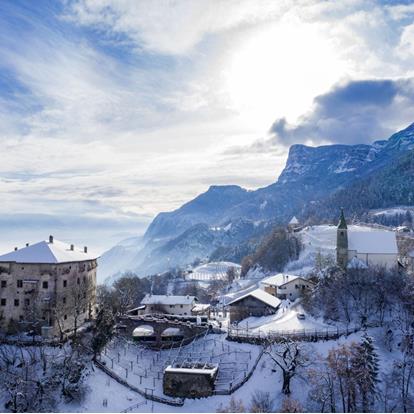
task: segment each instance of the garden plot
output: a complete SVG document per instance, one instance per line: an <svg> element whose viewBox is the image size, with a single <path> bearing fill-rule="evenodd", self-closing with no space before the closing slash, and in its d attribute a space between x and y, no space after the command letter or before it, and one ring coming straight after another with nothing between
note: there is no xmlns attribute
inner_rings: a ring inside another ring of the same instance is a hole
<svg viewBox="0 0 414 414"><path fill-rule="evenodd" d="M110 343L101 354L100 359L109 369L132 385L147 393L164 398L162 385L164 368L172 364L195 363L216 363L220 367L216 381L216 392L225 394L236 384L240 383L246 377L253 367L254 363L260 352L260 347L247 344L241 344L225 341L225 335L216 335L210 334L198 338L188 345L177 348L172 348L158 351L149 349L133 342L118 337Z"/></svg>

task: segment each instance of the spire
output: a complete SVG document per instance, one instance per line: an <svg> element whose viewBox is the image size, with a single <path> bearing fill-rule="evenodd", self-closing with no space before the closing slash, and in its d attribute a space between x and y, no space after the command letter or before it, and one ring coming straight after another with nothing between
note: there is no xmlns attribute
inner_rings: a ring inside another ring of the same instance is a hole
<svg viewBox="0 0 414 414"><path fill-rule="evenodd" d="M347 229L347 226L344 214L344 212L343 208L341 208L341 212L339 221L338 225L338 229Z"/></svg>

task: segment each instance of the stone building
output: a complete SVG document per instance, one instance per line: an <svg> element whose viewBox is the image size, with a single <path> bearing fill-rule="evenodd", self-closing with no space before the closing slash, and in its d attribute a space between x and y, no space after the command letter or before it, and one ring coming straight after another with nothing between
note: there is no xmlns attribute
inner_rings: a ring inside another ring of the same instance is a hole
<svg viewBox="0 0 414 414"><path fill-rule="evenodd" d="M266 316L275 313L279 307L281 302L278 298L260 289L256 289L232 301L228 304L230 311L230 323L237 322L251 316Z"/></svg>
<svg viewBox="0 0 414 414"><path fill-rule="evenodd" d="M337 229L337 240L336 249L338 266L343 268L359 266L361 267L378 266L392 267L397 265L399 254L396 235L394 231L373 228L368 231L361 227L357 226L352 226L352 230L348 229L343 210L341 210L340 220Z"/></svg>
<svg viewBox="0 0 414 414"><path fill-rule="evenodd" d="M97 256L88 252L87 246L81 249L56 240L51 235L48 241L43 241L20 249L16 248L11 252L0 256L0 330L9 333L32 330L45 336L59 336L76 331L85 321L94 318L96 310L96 288Z"/></svg>
<svg viewBox="0 0 414 414"><path fill-rule="evenodd" d="M166 367L164 371L163 382L163 391L165 395L184 398L201 398L213 395L215 386L215 381L219 369L217 364L207 363L183 363L185 364L171 365Z"/></svg>

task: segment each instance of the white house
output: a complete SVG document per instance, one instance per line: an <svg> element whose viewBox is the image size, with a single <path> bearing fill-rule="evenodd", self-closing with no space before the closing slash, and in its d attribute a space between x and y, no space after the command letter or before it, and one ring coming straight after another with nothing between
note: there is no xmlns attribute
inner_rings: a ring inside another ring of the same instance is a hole
<svg viewBox="0 0 414 414"><path fill-rule="evenodd" d="M178 315L192 315L192 311L198 302L198 300L195 296L185 295L187 296L171 295L154 295L148 294L141 300L141 305L145 307L142 313L147 314L162 313Z"/></svg>
<svg viewBox="0 0 414 414"><path fill-rule="evenodd" d="M337 259L338 265L344 268L348 267L349 263L359 261L367 266L380 266L391 267L397 265L399 252L398 251L396 233L392 231L373 228L371 231L360 230L355 225L352 230L349 230L342 210L337 230Z"/></svg>
<svg viewBox="0 0 414 414"><path fill-rule="evenodd" d="M271 276L265 279L260 282L262 289L268 293L281 299L285 299L294 300L301 296L306 289L311 289L314 285L314 283L310 281L299 276L281 273Z"/></svg>

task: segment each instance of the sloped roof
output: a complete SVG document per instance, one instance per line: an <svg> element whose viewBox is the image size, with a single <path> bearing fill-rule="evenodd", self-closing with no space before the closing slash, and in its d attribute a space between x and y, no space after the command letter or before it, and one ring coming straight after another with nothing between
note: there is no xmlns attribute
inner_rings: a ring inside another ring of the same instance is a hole
<svg viewBox="0 0 414 414"><path fill-rule="evenodd" d="M297 216L293 216L289 223L290 225L294 225L299 224L299 222L297 218L295 217Z"/></svg>
<svg viewBox="0 0 414 414"><path fill-rule="evenodd" d="M255 290L250 292L242 296L235 299L227 305L231 305L247 297L251 296L271 307L276 308L280 305L281 301L276 297L268 293L261 289L257 289Z"/></svg>
<svg viewBox="0 0 414 414"><path fill-rule="evenodd" d="M85 253L83 249L76 247L76 245L72 251L70 245L55 239L51 243L48 241L42 241L11 252L0 256L0 262L12 262L30 264L40 263L43 264L53 264L84 261L91 260L98 258L98 255L89 252Z"/></svg>
<svg viewBox="0 0 414 414"><path fill-rule="evenodd" d="M358 253L379 254L398 254L398 250L396 236L395 232L383 230L376 230L372 231L348 231L348 249L357 251Z"/></svg>
<svg viewBox="0 0 414 414"><path fill-rule="evenodd" d="M141 304L144 305L152 305L156 304L169 305L186 305L191 304L198 299L194 296L165 295L154 295L148 294L142 299Z"/></svg>
<svg viewBox="0 0 414 414"><path fill-rule="evenodd" d="M279 287L287 283L297 279L300 278L299 276L287 274L280 273L275 275L274 275L264 279L260 283Z"/></svg>

